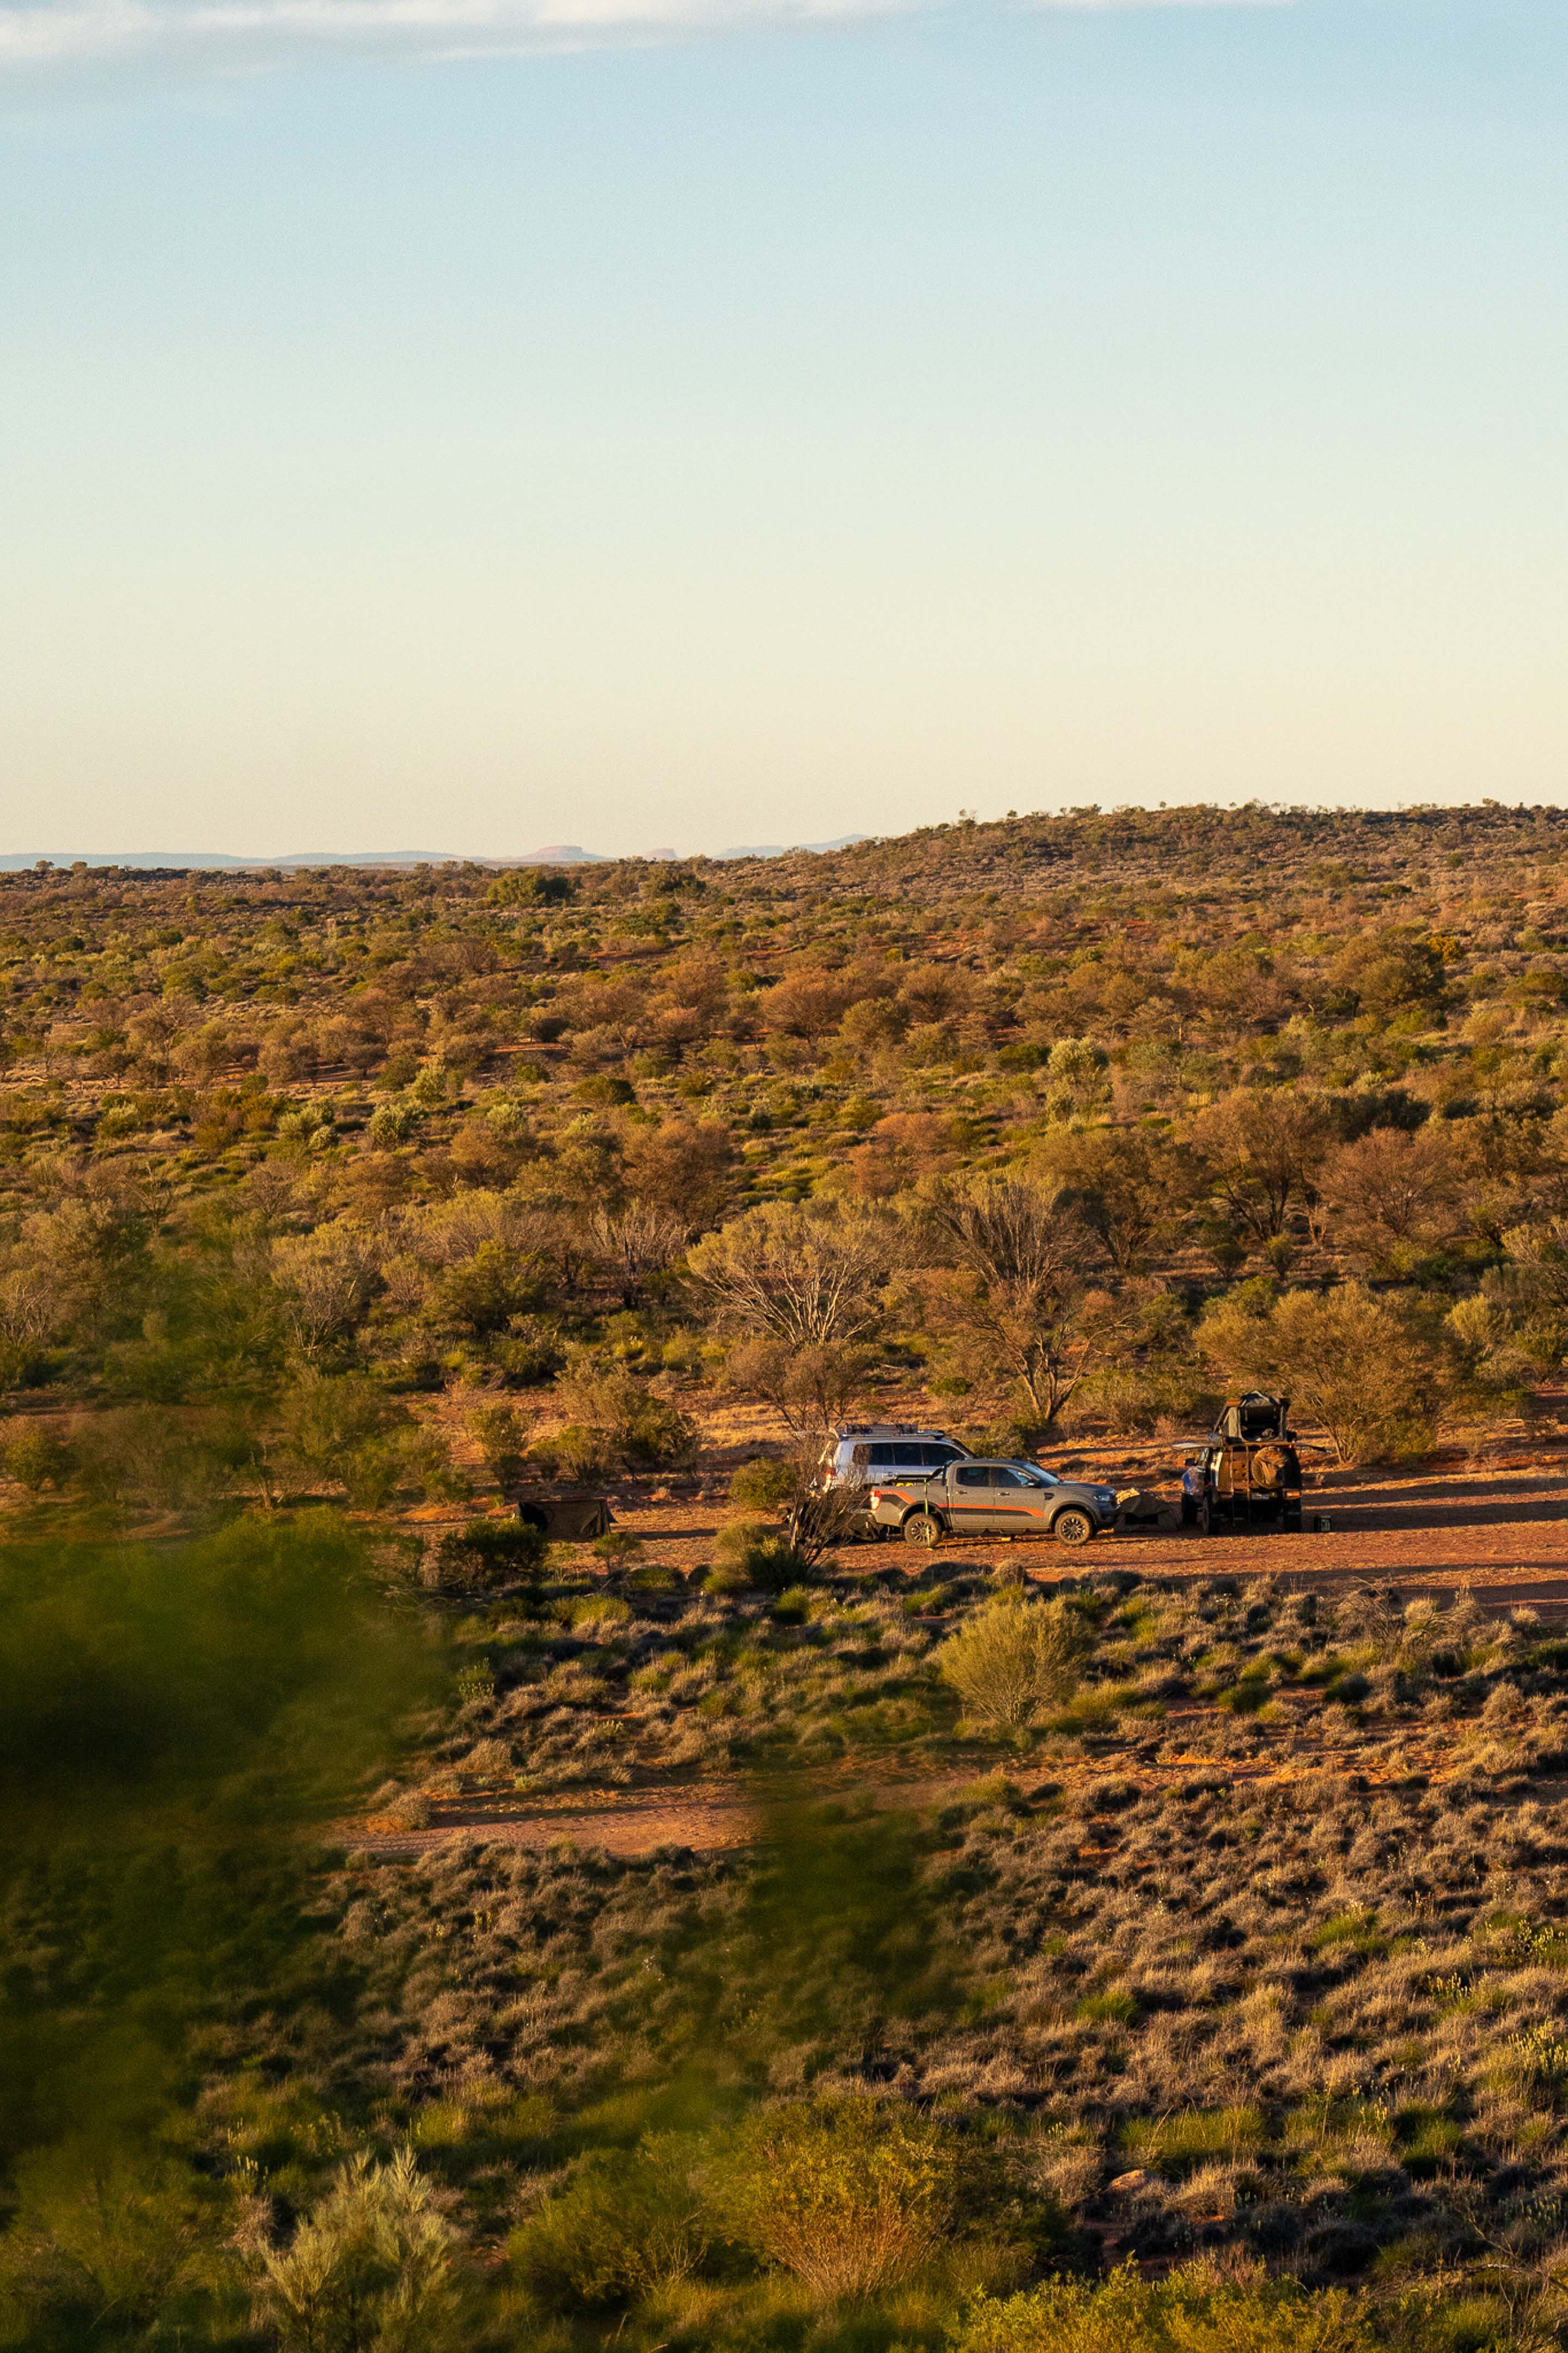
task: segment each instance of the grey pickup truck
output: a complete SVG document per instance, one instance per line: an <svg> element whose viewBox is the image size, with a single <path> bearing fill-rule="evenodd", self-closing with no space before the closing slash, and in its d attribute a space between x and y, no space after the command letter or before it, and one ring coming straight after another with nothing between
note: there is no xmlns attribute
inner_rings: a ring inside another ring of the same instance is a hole
<svg viewBox="0 0 1568 2353"><path fill-rule="evenodd" d="M868 1498L872 1523L887 1531L900 1530L906 1542L931 1546L949 1535L1002 1535L1035 1538L1047 1535L1073 1546L1085 1543L1117 1522L1117 1496L1110 1488L1064 1480L1037 1464L1020 1461L969 1460L952 1462L927 1474L873 1480Z"/></svg>

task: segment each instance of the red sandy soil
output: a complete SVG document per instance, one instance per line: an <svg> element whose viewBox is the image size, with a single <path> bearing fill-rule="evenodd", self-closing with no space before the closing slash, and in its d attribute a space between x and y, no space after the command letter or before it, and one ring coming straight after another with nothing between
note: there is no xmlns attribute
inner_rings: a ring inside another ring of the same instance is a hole
<svg viewBox="0 0 1568 2353"><path fill-rule="evenodd" d="M1487 1608L1532 1607L1545 1618L1568 1617L1568 1462L1544 1449L1479 1464L1396 1472L1317 1472L1304 1499L1308 1525L1301 1534L1125 1530L1079 1549L982 1538L942 1545L934 1558L941 1567L1014 1567L1043 1585L1112 1568L1161 1578L1274 1575L1303 1588L1376 1582L1410 1593L1452 1594L1468 1586ZM634 1857L670 1845L711 1853L745 1846L754 1832L752 1803L735 1784L706 1783L525 1798L479 1795L438 1806L433 1826L420 1832L379 1826L353 1837L358 1850L407 1857L457 1835L542 1850L561 1840ZM616 1499L616 1526L643 1537L647 1557L690 1577L706 1568L712 1537L734 1510L722 1495L657 1493ZM1333 1737L1289 1725L1287 1755L1223 1767L1230 1776L1283 1780L1334 1765ZM879 1804L931 1804L968 1784L973 1776L949 1770L861 1791ZM895 1567L916 1577L931 1573L931 1556L896 1543L847 1546L839 1564L847 1570ZM1181 1710L1163 1725L1160 1762L1141 1767L1150 1782L1215 1768L1214 1758L1180 1754ZM1452 1757L1436 1743L1429 1757L1403 1739L1394 1772L1426 1771L1436 1780L1455 1768ZM1362 1733L1356 1740L1356 1769L1376 1779L1375 1746ZM1168 1471L1142 1483L1173 1504L1175 1482ZM1317 1514L1330 1517L1328 1532L1311 1530Z"/></svg>
<svg viewBox="0 0 1568 2353"><path fill-rule="evenodd" d="M1224 1531L1204 1540L1192 1531L1122 1531L1074 1552L1051 1543L977 1538L943 1544L935 1559L950 1567L1012 1564L1044 1583L1116 1567L1152 1577L1279 1576L1334 1585L1348 1580L1394 1583L1415 1591L1442 1592L1470 1585L1483 1604L1568 1608L1568 1466L1561 1457L1519 1456L1480 1467L1314 1473L1303 1502L1308 1525L1302 1533ZM616 1504L616 1525L644 1538L648 1556L689 1575L706 1565L707 1546L733 1508L721 1500L634 1500L629 1494ZM897 1567L926 1574L931 1556L890 1544L849 1547L841 1557L845 1568ZM1141 1483L1173 1503L1175 1485L1169 1473ZM1313 1517L1327 1514L1329 1532L1312 1532Z"/></svg>

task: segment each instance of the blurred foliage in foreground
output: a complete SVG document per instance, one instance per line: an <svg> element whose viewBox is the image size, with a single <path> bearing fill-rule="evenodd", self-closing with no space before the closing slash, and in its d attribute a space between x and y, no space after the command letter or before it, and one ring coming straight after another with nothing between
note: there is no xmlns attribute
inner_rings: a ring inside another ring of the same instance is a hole
<svg viewBox="0 0 1568 2353"><path fill-rule="evenodd" d="M434 1656L416 1620L379 1589L357 1538L326 1513L288 1525L243 1521L209 1538L159 1547L16 1546L0 1550L0 1901L5 1969L0 1991L0 2158L18 2218L0 2256L0 2329L15 2344L96 2343L140 2337L160 2316L195 2327L219 2285L233 2190L201 2163L197 2105L203 2077L249 2009L333 2005L343 1971L310 1915L312 1831L385 1760L395 1722L431 1689Z"/></svg>

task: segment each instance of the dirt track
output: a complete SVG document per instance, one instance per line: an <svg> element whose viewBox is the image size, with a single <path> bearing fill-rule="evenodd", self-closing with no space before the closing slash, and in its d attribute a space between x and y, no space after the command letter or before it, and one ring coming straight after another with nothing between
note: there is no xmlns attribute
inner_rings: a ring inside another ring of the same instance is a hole
<svg viewBox="0 0 1568 2353"><path fill-rule="evenodd" d="M559 1841L605 1848L618 1856L636 1857L672 1845L710 1854L745 1846L754 1835L756 1816L753 1799L734 1783L710 1782L523 1800L482 1798L442 1806L430 1828L417 1831L376 1830L353 1837L357 1851L408 1856L460 1835L543 1852ZM852 1796L885 1808L933 1805L974 1784L975 1772L945 1772L869 1788L855 1779L816 1782L813 1792L818 1797Z"/></svg>
<svg viewBox="0 0 1568 2353"><path fill-rule="evenodd" d="M1304 1498L1310 1528L1300 1535L1224 1533L1205 1540L1191 1533L1123 1533L1073 1554L1054 1544L978 1539L944 1546L936 1556L942 1563L1009 1561L1045 1582L1116 1565L1151 1576L1279 1575L1326 1581L1389 1580L1436 1592L1471 1584L1482 1601L1568 1607L1568 1462L1524 1458L1483 1468L1415 1471L1406 1475L1334 1472L1318 1479ZM617 1505L617 1525L643 1537L650 1555L689 1575L706 1562L708 1545L732 1507L714 1503L626 1502ZM858 1546L844 1556L845 1566L907 1567L914 1575L927 1572L929 1556L889 1546L874 1551ZM1326 1535L1310 1531L1316 1513L1327 1513L1332 1525Z"/></svg>
<svg viewBox="0 0 1568 2353"><path fill-rule="evenodd" d="M1568 1470L1522 1463L1448 1474L1426 1471L1407 1476L1339 1475L1315 1486L1305 1498L1309 1529L1300 1535L1228 1533L1205 1540L1185 1534L1118 1536L1113 1548L1119 1560L1147 1575L1274 1574L1331 1583L1369 1580L1438 1593L1469 1585L1482 1602L1498 1607L1522 1603L1568 1613ZM1047 1547L1033 1546L1030 1569L1054 1577L1063 1573L1058 1560L1039 1558ZM1327 1513L1332 1525L1327 1534L1310 1532L1313 1513Z"/></svg>

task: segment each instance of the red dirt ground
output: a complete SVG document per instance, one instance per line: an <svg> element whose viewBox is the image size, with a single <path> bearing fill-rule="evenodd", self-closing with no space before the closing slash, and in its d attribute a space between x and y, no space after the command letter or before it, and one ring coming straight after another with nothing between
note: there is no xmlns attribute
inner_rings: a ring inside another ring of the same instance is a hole
<svg viewBox="0 0 1568 2353"><path fill-rule="evenodd" d="M1393 1472L1332 1472L1314 1474L1304 1500L1309 1526L1302 1534L1224 1532L1205 1540L1192 1532L1121 1532L1075 1553L1055 1545L979 1538L943 1545L936 1557L950 1564L1008 1561L1044 1583L1114 1567L1150 1576L1277 1575L1335 1584L1346 1580L1387 1582L1434 1593L1470 1585L1484 1604L1568 1608L1568 1462L1537 1456L1509 1459L1485 1466ZM649 1555L689 1575L706 1564L707 1546L732 1509L727 1503L626 1498L617 1504L616 1525L644 1538ZM846 1567L894 1565L924 1574L930 1556L891 1546L850 1547L842 1556ZM1173 1500L1175 1487L1168 1477L1143 1483ZM1331 1518L1329 1533L1311 1533L1310 1521L1321 1513Z"/></svg>
<svg viewBox="0 0 1568 2353"><path fill-rule="evenodd" d="M1024 1545L984 1538L943 1545L935 1557L943 1566L1014 1566L1042 1585L1111 1567L1152 1577L1278 1576L1301 1587L1386 1582L1407 1593L1451 1594L1467 1586L1487 1608L1531 1606L1546 1617L1568 1616L1568 1465L1560 1454L1521 1454L1484 1464L1390 1472L1316 1472L1304 1500L1309 1529L1300 1535L1125 1531L1074 1552L1047 1541ZM669 1844L710 1853L744 1846L753 1834L752 1808L733 1785L710 1783L520 1799L475 1798L441 1804L427 1831L348 1831L357 1850L410 1856L457 1835L542 1850L560 1839L634 1857ZM616 1525L644 1538L647 1557L691 1577L707 1567L712 1536L734 1509L720 1496L626 1495L616 1499ZM893 1544L847 1548L843 1567L931 1572L931 1556ZM973 1778L948 1773L869 1790L877 1803L929 1803ZM1303 1746L1297 1731L1290 1763L1229 1766L1227 1770L1274 1777L1331 1764L1332 1743L1319 1736ZM1144 1767L1144 1777L1180 1776L1184 1762L1167 1748L1160 1769ZM1173 1501L1175 1487L1168 1473L1144 1486ZM1422 1762L1438 1778L1448 1767L1436 1748ZM1326 1533L1311 1533L1311 1519L1323 1513L1331 1523ZM1358 1766L1368 1768L1364 1735L1358 1745ZM1180 1737L1179 1716L1172 1717L1165 1737Z"/></svg>

